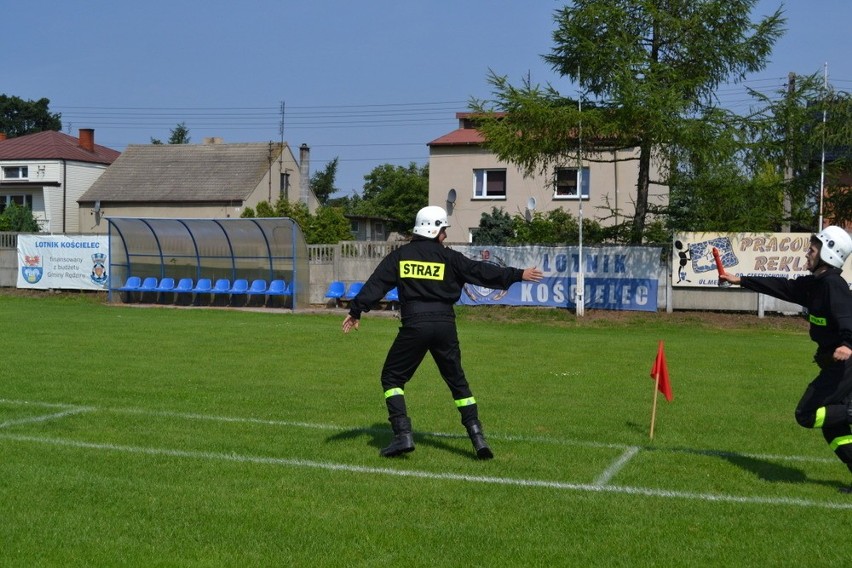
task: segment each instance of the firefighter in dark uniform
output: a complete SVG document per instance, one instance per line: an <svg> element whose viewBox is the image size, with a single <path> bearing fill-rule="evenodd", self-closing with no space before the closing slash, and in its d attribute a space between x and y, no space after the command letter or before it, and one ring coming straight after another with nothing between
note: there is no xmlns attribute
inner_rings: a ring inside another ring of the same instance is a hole
<svg viewBox="0 0 852 568"><path fill-rule="evenodd" d="M446 238L447 214L441 207L429 206L418 211L411 241L388 254L380 263L358 294L350 303L350 310L342 325L344 333L358 328L361 315L377 303L394 287L398 288L402 326L387 355L381 374L381 383L394 436L389 446L381 450L381 456L392 457L414 450L411 421L407 414L403 389L429 351L449 388L478 458L489 459L494 456L485 439L478 415L477 404L463 372L453 305L458 301L465 283L494 288L504 289L521 280L539 281L544 274L536 268L520 269L500 266L472 260L442 244Z"/></svg>
<svg viewBox="0 0 852 568"><path fill-rule="evenodd" d="M808 269L813 274L792 279L777 277L752 277L721 274L719 280L741 285L745 288L804 306L810 324L809 335L818 346L814 359L820 370L818 376L810 383L795 410L795 417L798 424L806 428L820 428L826 441L841 461L852 471L852 358L852 292L841 274L844 262L852 250L852 238L843 228L831 225L812 237L806 256ZM839 489L845 493L852 493L852 487L844 486Z"/></svg>

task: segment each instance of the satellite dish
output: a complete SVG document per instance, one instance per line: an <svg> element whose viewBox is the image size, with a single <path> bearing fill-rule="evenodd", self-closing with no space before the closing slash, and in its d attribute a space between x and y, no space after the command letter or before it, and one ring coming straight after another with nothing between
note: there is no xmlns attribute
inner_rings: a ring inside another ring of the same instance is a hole
<svg viewBox="0 0 852 568"><path fill-rule="evenodd" d="M452 187L448 192L447 196L446 201L451 204L455 203L457 196L456 190Z"/></svg>
<svg viewBox="0 0 852 568"><path fill-rule="evenodd" d="M527 202L526 208L530 211L534 211L537 203L535 197L530 197Z"/></svg>

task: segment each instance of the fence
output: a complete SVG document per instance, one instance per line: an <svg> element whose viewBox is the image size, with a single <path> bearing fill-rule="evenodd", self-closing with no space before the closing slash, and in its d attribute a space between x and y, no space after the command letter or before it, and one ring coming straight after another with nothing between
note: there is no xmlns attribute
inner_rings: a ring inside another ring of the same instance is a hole
<svg viewBox="0 0 852 568"><path fill-rule="evenodd" d="M309 302L315 305L327 304L324 295L329 283L336 280L351 282L366 280L384 256L403 243L375 242L345 242L332 245L308 245L310 289ZM791 313L799 311L797 306L777 301L772 298L741 289L723 290L680 288L672 288L671 257L672 252L670 248L665 252L660 271L658 305L668 312L683 310L702 310L752 312L762 316L765 311ZM0 233L0 287L15 287L18 273L17 246L17 233Z"/></svg>

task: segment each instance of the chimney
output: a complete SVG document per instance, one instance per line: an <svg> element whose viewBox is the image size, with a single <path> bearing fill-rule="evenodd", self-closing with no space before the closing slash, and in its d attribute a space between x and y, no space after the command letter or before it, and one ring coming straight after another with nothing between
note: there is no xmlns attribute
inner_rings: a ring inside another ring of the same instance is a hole
<svg viewBox="0 0 852 568"><path fill-rule="evenodd" d="M3 141L7 139L7 134L4 132L0 132L0 141Z"/></svg>
<svg viewBox="0 0 852 568"><path fill-rule="evenodd" d="M85 150L90 152L94 152L95 148L94 139L94 129L87 128L85 129L79 129L79 145Z"/></svg>
<svg viewBox="0 0 852 568"><path fill-rule="evenodd" d="M310 168L310 150L307 144L303 143L300 147L300 201L309 207L309 196Z"/></svg>

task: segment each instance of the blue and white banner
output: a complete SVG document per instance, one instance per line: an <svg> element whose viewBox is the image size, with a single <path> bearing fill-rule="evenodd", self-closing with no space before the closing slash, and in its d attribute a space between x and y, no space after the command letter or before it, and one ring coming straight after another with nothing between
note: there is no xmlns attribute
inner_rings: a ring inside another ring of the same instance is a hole
<svg viewBox="0 0 852 568"><path fill-rule="evenodd" d="M546 274L541 282L526 282L516 283L506 291L466 285L460 303L465 305L498 304L521 306L546 306L576 308L577 279L580 269L580 247L559 247L525 246L519 247L455 245L451 247L470 258L500 265L521 268L536 266ZM658 285L662 249L658 247L583 247L584 307L591 309L657 311Z"/></svg>
<svg viewBox="0 0 852 568"><path fill-rule="evenodd" d="M104 290L108 289L108 236L104 235L75 236L53 235L18 235L18 267L17 288L42 289L61 289Z"/></svg>

